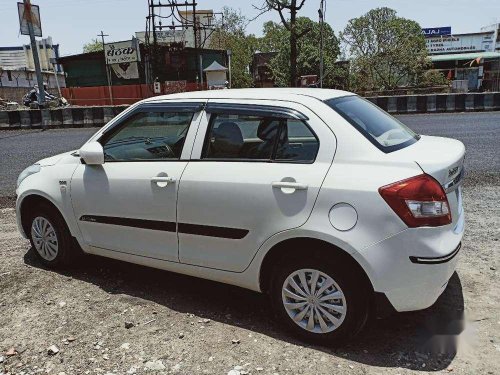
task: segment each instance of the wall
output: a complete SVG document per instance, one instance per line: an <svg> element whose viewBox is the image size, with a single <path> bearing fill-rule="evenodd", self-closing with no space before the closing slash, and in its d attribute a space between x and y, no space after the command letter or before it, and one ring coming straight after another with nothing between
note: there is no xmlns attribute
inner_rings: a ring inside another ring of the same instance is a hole
<svg viewBox="0 0 500 375"><path fill-rule="evenodd" d="M8 70L4 70L0 69L0 87L21 87L26 89L29 88L31 89L37 83L36 74L34 71L24 70L14 70L10 69ZM54 72L42 72L42 78L45 83L47 83L49 88L56 88L57 84L55 80ZM62 73L58 73L58 79L60 87L64 87L66 86L64 74Z"/></svg>
<svg viewBox="0 0 500 375"><path fill-rule="evenodd" d="M29 91L28 88L20 87L0 87L0 98L15 102L22 104L23 99L22 101L24 95ZM58 96L58 90L55 88L49 88L47 91L52 94Z"/></svg>
<svg viewBox="0 0 500 375"><path fill-rule="evenodd" d="M111 103L108 86L98 86L96 87L71 87L62 89L62 95L67 99L70 104L83 106L102 105L111 105ZM117 105L126 104L132 104L143 99L160 94L154 94L150 85L142 84L138 85L111 86L113 100L113 104ZM202 89L201 85L194 83L188 83L184 81L174 81L176 82L161 83L161 94L167 94L179 92L194 91ZM207 88L205 83L203 88Z"/></svg>

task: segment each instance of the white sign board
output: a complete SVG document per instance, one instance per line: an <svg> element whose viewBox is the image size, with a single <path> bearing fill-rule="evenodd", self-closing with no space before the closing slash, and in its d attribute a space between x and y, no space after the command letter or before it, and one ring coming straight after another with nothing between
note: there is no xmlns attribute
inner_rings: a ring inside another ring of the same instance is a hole
<svg viewBox="0 0 500 375"><path fill-rule="evenodd" d="M186 30L166 30L164 31L156 31L156 39L159 44L169 44L177 42L184 42L186 35ZM145 42L146 36L146 32L136 32L136 38L140 40L141 42ZM153 42L153 33L149 33L149 43L152 44Z"/></svg>
<svg viewBox="0 0 500 375"><path fill-rule="evenodd" d="M494 32L486 33L468 34L426 38L426 46L429 54L443 54L476 52L493 51L495 47L494 38Z"/></svg>
<svg viewBox="0 0 500 375"><path fill-rule="evenodd" d="M31 4L25 4L21 2L17 2L20 27L20 31L22 35L30 35L29 30L29 23L32 24L35 37L42 37L41 21L40 16L39 6Z"/></svg>
<svg viewBox="0 0 500 375"><path fill-rule="evenodd" d="M119 42L109 43L104 45L106 60L106 64L111 65L111 64L128 63L140 61L138 49L138 44L136 43L136 39L131 39L133 40Z"/></svg>

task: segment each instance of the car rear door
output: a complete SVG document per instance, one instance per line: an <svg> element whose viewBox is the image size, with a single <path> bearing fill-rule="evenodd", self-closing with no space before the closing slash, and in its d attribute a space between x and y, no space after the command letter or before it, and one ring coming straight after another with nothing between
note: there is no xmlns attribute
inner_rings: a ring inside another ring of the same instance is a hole
<svg viewBox="0 0 500 375"><path fill-rule="evenodd" d="M71 182L71 196L75 216L84 241L92 247L143 256L158 259L178 262L178 246L176 226L176 210L178 182L188 162L199 120L203 103L170 102L170 103L141 105L102 135L99 140L103 146L105 154L105 163L101 165L88 165L82 164L76 169Z"/></svg>
<svg viewBox="0 0 500 375"><path fill-rule="evenodd" d="M332 162L336 146L334 134L315 114L303 105L295 103L260 100L214 100L208 101L196 138L191 159L183 174L180 184L178 201L179 255L182 263L238 272L242 272L250 263L256 252L266 239L279 232L303 225L308 219L323 181Z"/></svg>

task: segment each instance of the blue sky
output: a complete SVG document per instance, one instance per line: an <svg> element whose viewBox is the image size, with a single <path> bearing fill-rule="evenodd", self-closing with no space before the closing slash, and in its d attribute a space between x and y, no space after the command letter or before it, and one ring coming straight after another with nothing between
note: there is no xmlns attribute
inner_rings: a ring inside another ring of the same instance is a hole
<svg viewBox="0 0 500 375"><path fill-rule="evenodd" d="M44 36L52 36L54 42L60 44L62 55L81 53L83 44L91 40L102 30L109 35L109 40L128 40L134 32L144 30L147 11L147 0L32 0L33 4L39 5L41 9L42 26ZM387 6L396 10L400 16L414 19L424 27L451 26L453 33L476 32L484 25L500 22L500 1L495 0L347 0L327 0L327 8L326 19L337 32L343 29L349 19L359 16L376 7ZM0 0L0 46L13 46L29 43L29 37L18 34L17 0ZM197 0L199 9L213 9L217 11L225 5L240 9L250 18L259 13L251 6L261 4L263 0ZM278 21L277 14L269 13L262 16L248 25L248 32L261 35L262 23L268 20ZM306 0L306 4L300 14L314 19L318 18L317 11L320 0Z"/></svg>

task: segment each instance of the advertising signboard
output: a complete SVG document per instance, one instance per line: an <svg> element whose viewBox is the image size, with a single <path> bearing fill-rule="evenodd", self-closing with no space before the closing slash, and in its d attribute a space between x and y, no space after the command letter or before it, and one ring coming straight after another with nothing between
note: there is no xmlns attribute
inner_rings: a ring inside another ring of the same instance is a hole
<svg viewBox="0 0 500 375"><path fill-rule="evenodd" d="M445 27L423 28L422 31L422 35L423 33L425 37L442 36L447 36L451 35L451 26L447 26Z"/></svg>
<svg viewBox="0 0 500 375"><path fill-rule="evenodd" d="M494 51L494 32L486 32L484 33L467 34L446 36L430 37L426 37L426 46L429 54L441 54L460 53L477 52Z"/></svg>
<svg viewBox="0 0 500 375"><path fill-rule="evenodd" d="M20 33L23 35L30 35L29 30L29 23L32 24L35 37L42 37L41 21L40 14L39 6L31 4L25 4L21 2L17 2L20 27Z"/></svg>
<svg viewBox="0 0 500 375"><path fill-rule="evenodd" d="M107 65L124 63L128 63L140 61L138 47L137 39L133 38L132 40L126 41L117 42L109 43L105 44L104 49L106 60Z"/></svg>

